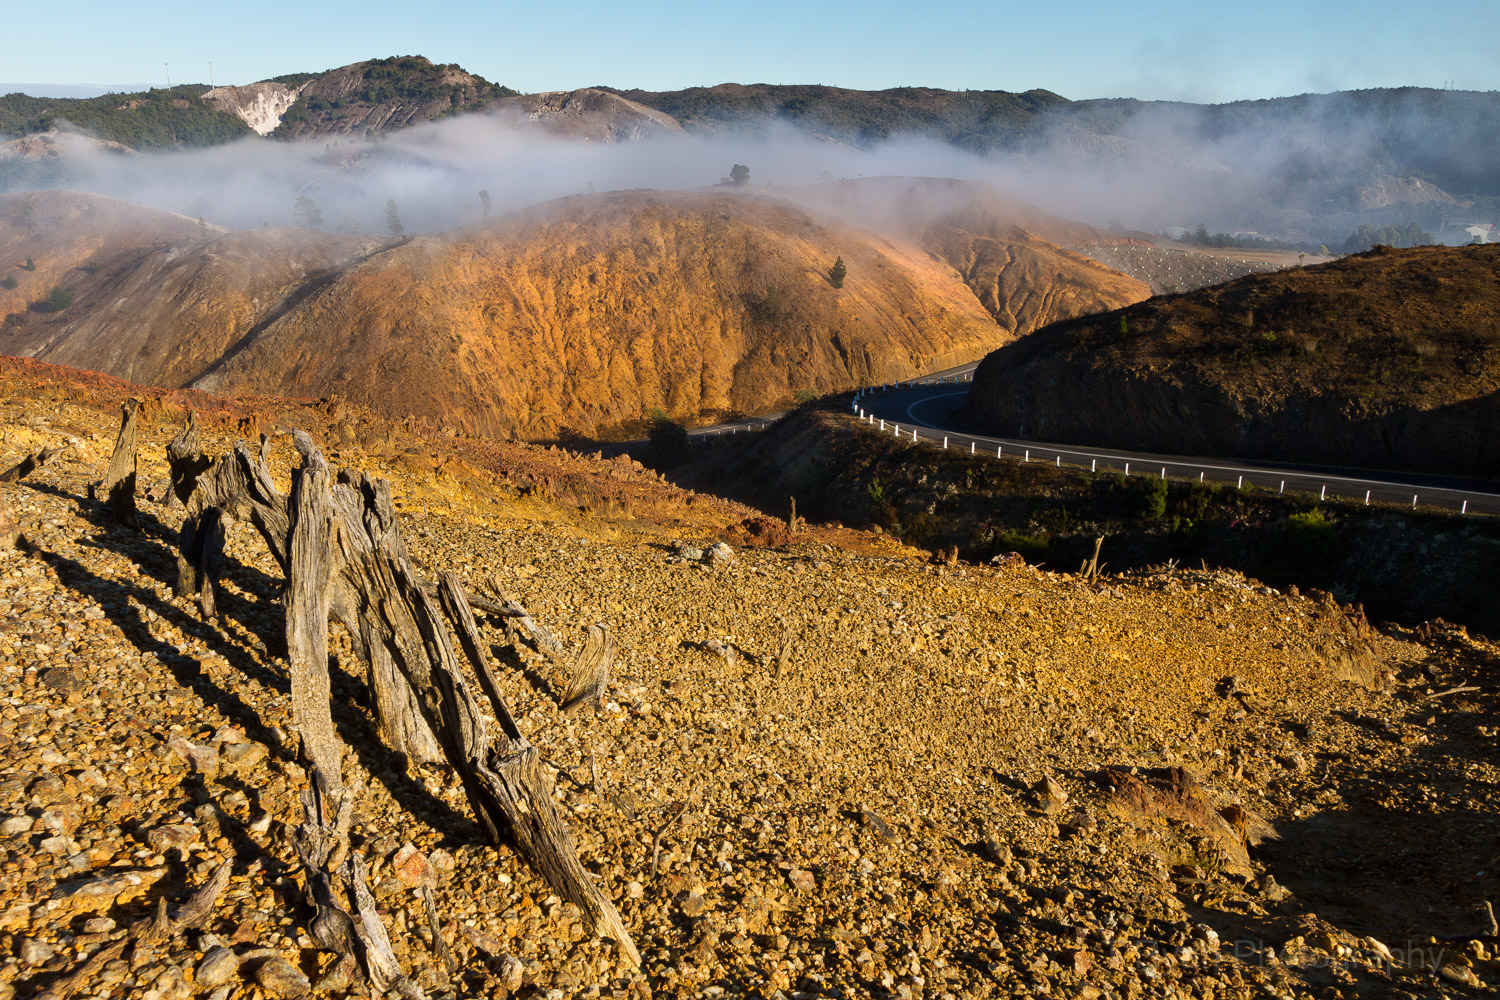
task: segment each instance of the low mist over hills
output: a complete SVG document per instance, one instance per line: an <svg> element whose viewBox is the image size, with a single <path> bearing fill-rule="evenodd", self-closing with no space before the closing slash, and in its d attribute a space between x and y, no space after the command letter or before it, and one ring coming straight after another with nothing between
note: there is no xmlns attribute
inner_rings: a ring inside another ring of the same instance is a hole
<svg viewBox="0 0 1500 1000"><path fill-rule="evenodd" d="M855 219L861 201L879 202L878 182L830 184L825 201L843 203L844 215L804 207L819 191L797 191L802 203L735 188L698 192L626 192L575 197L444 233L396 241L282 228L227 232L187 219L93 196L61 192L0 196L0 255L13 288L0 288L0 351L103 371L147 384L199 387L225 393L338 394L395 417L414 413L475 433L543 438L565 431L609 434L657 407L687 421L771 408L804 391L825 392L968 361L1045 323L1141 300L1149 288L1027 231L1101 241L1110 237L972 186L906 180L908 235ZM1032 282L999 277L992 262L1002 258ZM837 288L828 271L840 257L848 276ZM50 299L54 287L66 291L65 306Z"/></svg>
<svg viewBox="0 0 1500 1000"><path fill-rule="evenodd" d="M1493 431L1500 413L1500 247L1376 249L1328 264L1249 277L1184 295L1154 298L1123 310L1059 323L995 352L981 364L961 417L976 427L1043 440L1172 453L1219 455L1494 477L1500 472Z"/></svg>
<svg viewBox="0 0 1500 1000"><path fill-rule="evenodd" d="M1299 243L1310 251L1343 243L1360 226L1414 225L1442 243L1468 243L1472 227L1500 223L1500 170L1491 152L1500 146L1500 94L1407 88L1308 95L1214 105L1129 100L1069 100L1051 92L954 91L917 87L871 92L824 86L722 85L659 93L610 87L529 95L420 56L399 56L213 90L200 85L83 100L0 97L0 136L16 137L69 128L138 150L204 148L260 136L372 143L401 129L458 118L493 117L520 131L608 144L688 135L738 161L760 151L756 179L796 185L829 176L913 173L987 179L1070 217L1153 232L1179 226ZM57 158L43 164L0 148L0 191L71 185L117 195ZM920 168L892 168L901 158L924 160ZM589 178L599 187L617 186L611 175ZM883 161L862 169L858 153ZM822 162L806 150L823 147Z"/></svg>

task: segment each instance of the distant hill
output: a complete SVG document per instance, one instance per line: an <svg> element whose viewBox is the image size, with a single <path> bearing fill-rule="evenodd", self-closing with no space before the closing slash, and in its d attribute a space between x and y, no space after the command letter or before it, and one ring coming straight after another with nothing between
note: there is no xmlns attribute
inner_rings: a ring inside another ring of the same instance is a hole
<svg viewBox="0 0 1500 1000"><path fill-rule="evenodd" d="M1425 247L1397 250L1386 247L1318 266L1253 276L1183 295L1154 298L1125 309L1055 324L990 355L980 366L961 417L977 428L1040 440L1146 450L1500 477L1500 455L1493 432L1500 423L1500 244L1461 248Z"/></svg>
<svg viewBox="0 0 1500 1000"><path fill-rule="evenodd" d="M1047 115L1070 104L1066 99L1043 89L1018 94L999 91L953 91L917 87L868 92L828 86L724 84L666 92L619 90L622 96L673 115L689 132L710 133L729 131L763 133L777 123L804 132L825 135L864 148L898 135L926 135L965 149L981 151L1015 145Z"/></svg>
<svg viewBox="0 0 1500 1000"><path fill-rule="evenodd" d="M696 192L631 191L569 198L445 233L395 241L282 228L225 232L186 218L70 191L0 196L0 262L15 288L0 287L0 353L35 357L161 385L198 387L226 393L338 394L394 416L419 414L477 434L545 438L565 431L614 434L659 407L688 422L785 405L800 391L822 392L900 378L973 359L1045 322L1140 300L1147 287L1022 231L999 232L999 197L965 223L1052 293L964 276L942 255L949 249L855 227L837 216L751 189L723 188ZM836 289L827 273L837 256L846 261L847 279ZM62 309L48 303L53 287L65 288L72 301ZM1014 209L1044 226L1048 217L1019 204Z"/></svg>
<svg viewBox="0 0 1500 1000"><path fill-rule="evenodd" d="M482 108L499 99L517 92L466 72L455 64L438 65L420 56L401 56L355 63L297 82L297 98L282 115L275 136L300 137L387 131ZM283 78L285 84L296 78Z"/></svg>
<svg viewBox="0 0 1500 1000"><path fill-rule="evenodd" d="M522 125L536 125L556 137L608 143L613 142L685 137L686 133L677 121L668 115L604 90L582 89L578 90L505 97L493 103L486 112L501 120Z"/></svg>

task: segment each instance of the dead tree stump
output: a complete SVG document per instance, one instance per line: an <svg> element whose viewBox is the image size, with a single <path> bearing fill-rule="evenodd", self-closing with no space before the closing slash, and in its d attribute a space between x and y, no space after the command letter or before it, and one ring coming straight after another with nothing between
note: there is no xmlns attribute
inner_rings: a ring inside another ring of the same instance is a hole
<svg viewBox="0 0 1500 1000"><path fill-rule="evenodd" d="M169 474L170 488L180 502L186 507L199 477L213 463L201 453L196 412L190 411L187 423L168 445Z"/></svg>
<svg viewBox="0 0 1500 1000"><path fill-rule="evenodd" d="M294 724L300 736L303 755L327 779L329 795L337 803L342 797L341 747L331 719L331 689L328 671L327 634L332 595L332 578L338 560L336 514L330 490L331 476L326 462L304 433L295 440L305 459L302 468L294 474L290 506L290 539L285 602L288 658L292 695Z"/></svg>
<svg viewBox="0 0 1500 1000"><path fill-rule="evenodd" d="M131 398L122 407L122 422L102 486L107 498L107 503L116 522L134 528L139 526L135 497L137 469L137 421L139 401Z"/></svg>
<svg viewBox="0 0 1500 1000"><path fill-rule="evenodd" d="M347 852L345 813L351 801L340 780L341 747L332 725L327 667L327 629L331 617L344 623L368 664L378 703L385 698L384 731L427 735L459 775L476 819L494 842L510 842L556 893L577 905L596 929L614 940L628 965L639 968L640 958L622 918L580 863L571 836L554 808L552 779L504 704L465 595L454 573L442 574L436 599L419 580L400 535L387 482L344 471L335 484L324 458L300 430L294 440L305 461L296 474L289 505L272 487L263 450L255 457L243 443L199 473L189 494L189 517L200 518L211 508L255 524L287 573L287 637L295 720L314 782L297 842L309 872L309 890L319 915L311 929L320 942L342 955L357 953L349 944L349 927L361 943L360 961L372 983L385 982L409 997L421 995L400 973L361 880L358 858L353 858L348 895L359 912L358 923L337 902L332 875ZM596 625L576 671L586 682L582 700L603 690L613 649L606 630ZM501 731L492 742L485 719L458 662L439 599L490 700ZM207 568L199 550L184 548L184 565L200 576ZM545 629L531 622L528 632L542 649L557 646ZM503 620L527 625L526 612L507 599ZM184 446L173 462L190 462L195 448Z"/></svg>

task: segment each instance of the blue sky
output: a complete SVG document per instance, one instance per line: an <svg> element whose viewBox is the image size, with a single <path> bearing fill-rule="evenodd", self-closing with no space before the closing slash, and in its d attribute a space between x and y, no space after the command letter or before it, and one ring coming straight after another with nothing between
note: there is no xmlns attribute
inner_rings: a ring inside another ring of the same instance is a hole
<svg viewBox="0 0 1500 1000"><path fill-rule="evenodd" d="M1211 102L1353 88L1409 85L1500 90L1500 0L1360 0L1219 0L1161 0L1148 4L1070 0L937 0L923 4L878 0L803 3L786 0L654 0L631 4L610 0L578 0L569 4L454 2L431 5L371 0L278 5L214 5L156 0L83 0L65 5L16 3L4 15L6 34L13 39L47 39L45 44L9 45L0 64L1 83L163 85L169 63L172 82L208 82L210 60L217 83L245 83L289 72L322 70L369 57L415 53L460 66L527 93L599 84L660 90L725 82L820 83L865 89L909 85L1018 91L1041 87L1074 99L1119 96Z"/></svg>

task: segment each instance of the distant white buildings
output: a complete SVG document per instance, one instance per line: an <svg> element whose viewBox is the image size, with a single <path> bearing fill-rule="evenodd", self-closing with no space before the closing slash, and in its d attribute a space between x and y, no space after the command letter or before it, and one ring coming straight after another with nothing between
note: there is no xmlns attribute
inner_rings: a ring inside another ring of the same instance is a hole
<svg viewBox="0 0 1500 1000"><path fill-rule="evenodd" d="M1471 219L1445 219L1439 238L1442 243L1459 244L1500 242L1500 230L1493 223Z"/></svg>

